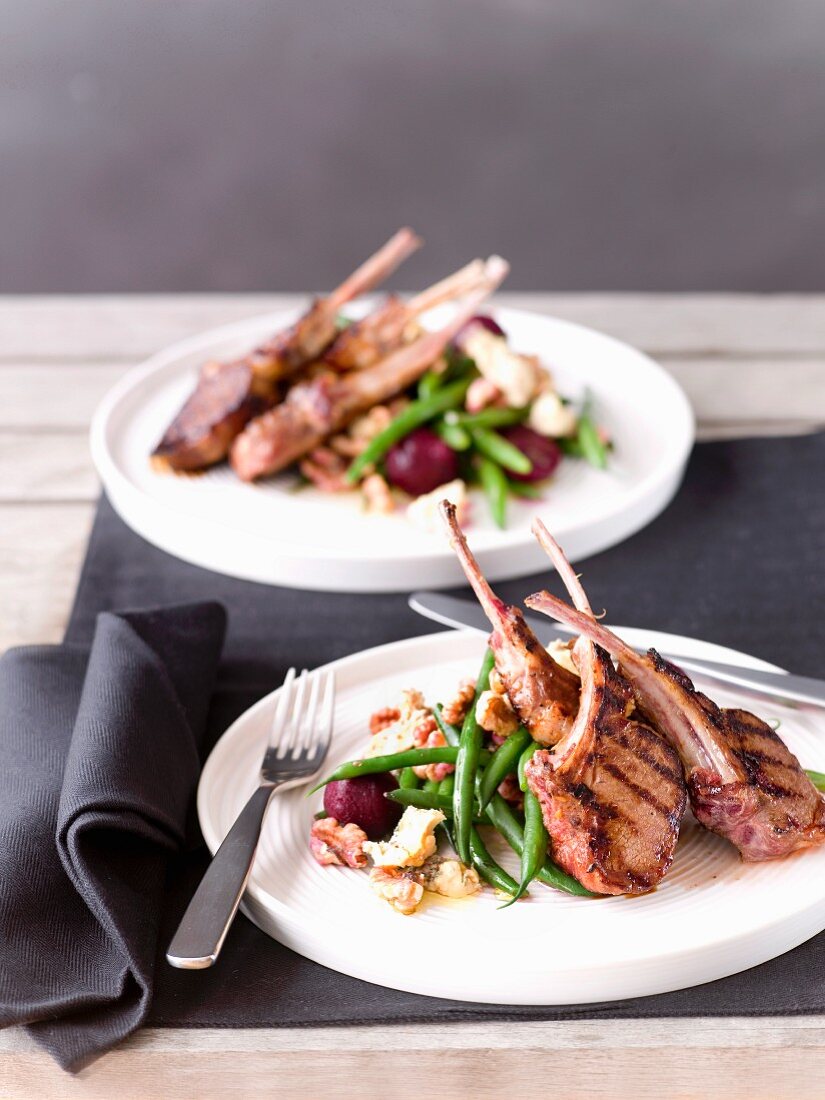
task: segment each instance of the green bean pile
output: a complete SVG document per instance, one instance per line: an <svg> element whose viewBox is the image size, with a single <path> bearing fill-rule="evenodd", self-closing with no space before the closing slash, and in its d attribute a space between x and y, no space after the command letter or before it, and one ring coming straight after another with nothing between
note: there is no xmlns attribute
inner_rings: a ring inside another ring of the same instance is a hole
<svg viewBox="0 0 825 1100"><path fill-rule="evenodd" d="M443 371L430 370L419 381L416 396L352 463L346 474L347 481L354 486L372 467L378 466L393 447L413 431L426 424L459 456L462 480L480 485L485 494L495 523L503 529L506 525L507 502L510 497L538 498L542 491L540 484L514 480L512 475L529 475L533 469L532 461L498 430L522 423L527 419L529 408L488 408L476 413L463 412L463 405L470 383L480 376L473 360L455 349L446 355L447 365ZM607 466L608 447L602 442L591 414L592 401L588 394L578 421L576 435L556 441L565 455L583 459L601 470Z"/></svg>
<svg viewBox="0 0 825 1100"><path fill-rule="evenodd" d="M461 861L475 868L479 876L514 902L526 894L531 884L536 881L573 895L591 897L591 893L548 858L548 836L543 823L540 804L527 786L524 769L530 757L539 747L521 727L492 752L482 747L486 734L475 718L476 704L481 693L488 689L495 658L488 648L476 682L474 697L460 730L444 721L440 705L433 710L434 718L448 745L437 748L418 748L343 764L313 790L337 780L393 771L398 773L399 787L386 796L402 806L441 810L445 815L443 829ZM500 866L491 855L478 828L493 828L519 856L521 861L519 882ZM507 775L517 775L524 795L524 811L522 815L496 791ZM413 768L434 763L454 763L456 771L443 780L421 783Z"/></svg>

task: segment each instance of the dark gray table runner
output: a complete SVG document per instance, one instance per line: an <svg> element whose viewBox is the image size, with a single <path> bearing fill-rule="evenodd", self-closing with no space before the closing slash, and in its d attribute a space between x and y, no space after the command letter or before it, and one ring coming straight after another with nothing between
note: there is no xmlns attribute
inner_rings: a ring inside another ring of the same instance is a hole
<svg viewBox="0 0 825 1100"><path fill-rule="evenodd" d="M825 572L822 555L825 548L825 435L705 444L696 447L681 494L661 517L626 543L580 563L593 605L607 608L611 621L672 631L730 645L810 675L825 675ZM240 918L231 932L218 966L208 972L176 972L159 960L155 996L147 1023L166 1026L282 1026L485 1019L519 1019L816 1013L825 1011L825 933L772 963L711 984L655 997L569 1008L500 1007L439 1000L383 989L333 972L293 954ZM405 596L330 594L267 587L226 578L172 559L129 531L104 499L98 510L66 639L74 643L89 643L100 610L208 598L222 600L229 612L229 632L212 709L209 735L212 740L254 699L278 684L288 664L315 666L366 647L430 631L433 627L407 609ZM205 865L205 853L193 850L170 877L161 950ZM500 584L499 591L513 601L547 583L546 575Z"/></svg>

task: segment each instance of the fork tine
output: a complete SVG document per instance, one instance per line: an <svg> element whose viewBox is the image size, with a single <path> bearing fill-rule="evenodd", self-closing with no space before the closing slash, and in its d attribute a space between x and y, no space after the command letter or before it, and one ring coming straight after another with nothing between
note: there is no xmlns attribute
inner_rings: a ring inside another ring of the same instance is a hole
<svg viewBox="0 0 825 1100"><path fill-rule="evenodd" d="M278 752L278 758L282 759L290 755L296 744L300 733L308 676L307 670L303 669L299 678L287 726L283 733Z"/></svg>
<svg viewBox="0 0 825 1100"><path fill-rule="evenodd" d="M318 758L319 765L328 751L332 734L334 714L335 688L335 674L331 671L327 671L325 678L321 716L315 727L318 735L310 751L310 759Z"/></svg>
<svg viewBox="0 0 825 1100"><path fill-rule="evenodd" d="M294 682L297 670L292 666L287 672L282 686L270 732L269 745L274 747L279 743L282 737L290 714L293 698Z"/></svg>
<svg viewBox="0 0 825 1100"><path fill-rule="evenodd" d="M321 671L312 675L310 697L307 705L306 716L306 721L304 725L303 734L299 741L299 748L303 754L308 754L312 747L316 735L321 689L324 682L324 675Z"/></svg>

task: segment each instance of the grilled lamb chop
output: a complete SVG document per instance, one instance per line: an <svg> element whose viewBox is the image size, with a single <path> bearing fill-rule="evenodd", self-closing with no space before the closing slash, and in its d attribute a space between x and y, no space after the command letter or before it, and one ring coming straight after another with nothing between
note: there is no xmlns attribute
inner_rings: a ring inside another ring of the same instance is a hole
<svg viewBox="0 0 825 1100"><path fill-rule="evenodd" d="M482 260L476 259L461 269L406 301L393 296L364 318L351 324L340 333L324 354L322 361L332 369L339 371L360 370L375 364L403 344L413 340L422 333L416 322L417 317L437 305L467 293L484 280L485 266Z"/></svg>
<svg viewBox="0 0 825 1100"><path fill-rule="evenodd" d="M529 598L526 604L582 632L610 652L631 684L642 709L677 749L685 770L692 809L699 823L734 843L746 862L781 858L798 849L825 843L825 802L776 731L752 714L741 709L723 709L697 690L685 673L652 650L642 657L589 615L575 610L545 592Z"/></svg>
<svg viewBox="0 0 825 1100"><path fill-rule="evenodd" d="M660 882L672 862L687 798L679 757L667 740L645 723L630 717L635 705L631 687L614 668L608 654L583 635L576 641L573 656L581 675L581 696L577 718L568 733L556 744L554 752L537 751L524 770L531 790L540 802L555 861L591 891L604 894L634 894L648 891ZM548 552L578 608L590 615L586 594L562 552L539 520L532 527L541 545Z"/></svg>
<svg viewBox="0 0 825 1100"><path fill-rule="evenodd" d="M278 382L320 356L337 335L337 314L343 304L377 285L422 243L409 229L402 229L326 298L316 299L306 314L287 330L278 334L246 356L231 362L205 364L196 387L167 429L152 455L153 465L160 469L187 471L203 468L226 458L231 443L248 421L274 403L279 397Z"/></svg>
<svg viewBox="0 0 825 1100"><path fill-rule="evenodd" d="M398 394L417 379L443 352L449 342L506 275L509 265L495 257L486 264L484 281L467 298L465 304L450 323L438 331L426 333L370 367L341 376L329 371L293 386L282 403L250 422L231 447L230 462L241 480L251 481L280 471L322 442L329 435L342 429L358 414Z"/></svg>
<svg viewBox="0 0 825 1100"><path fill-rule="evenodd" d="M521 611L517 608L506 604L497 597L482 574L457 520L455 506L445 500L439 507L450 536L450 543L457 555L464 572L493 628L489 643L495 655L496 668L515 712L536 741L544 745L553 745L570 730L579 705L580 683L578 677L554 661L529 628Z"/></svg>

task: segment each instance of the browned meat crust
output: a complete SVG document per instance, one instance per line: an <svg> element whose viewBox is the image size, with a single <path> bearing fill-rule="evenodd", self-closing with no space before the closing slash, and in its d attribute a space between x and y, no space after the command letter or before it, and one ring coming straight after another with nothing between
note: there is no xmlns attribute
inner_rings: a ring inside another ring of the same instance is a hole
<svg viewBox="0 0 825 1100"><path fill-rule="evenodd" d="M160 469L190 471L205 468L226 458L232 441L250 419L264 411L272 402L275 393L257 382L247 361L222 364L209 364L202 370L196 387L168 428L152 454L153 465Z"/></svg>
<svg viewBox="0 0 825 1100"><path fill-rule="evenodd" d="M327 371L293 386L284 402L251 422L235 441L231 449L230 462L241 480L250 481L281 471L333 433L345 427L356 415L400 393L416 380L442 353L449 342L506 275L509 265L496 258L488 262L486 280L468 295L463 306L449 323L438 331L428 332L371 366L340 376Z"/></svg>
<svg viewBox="0 0 825 1100"><path fill-rule="evenodd" d="M525 770L531 790L540 801L555 861L589 890L604 894L636 894L648 891L660 882L672 863L687 797L679 758L667 741L649 726L627 716L634 706L631 688L615 670L604 650L595 649L584 687L580 713L570 740L557 744L555 754L545 751L536 752Z"/></svg>
<svg viewBox="0 0 825 1100"><path fill-rule="evenodd" d="M746 861L759 861L782 857L795 850L825 842L825 802L776 731L748 711L722 709L695 688L688 676L653 650L641 657L601 624L544 592L528 599L528 605L570 625L604 647L620 662L621 669L632 685L642 710L677 749L687 776L691 805L699 822L736 844Z"/></svg>

